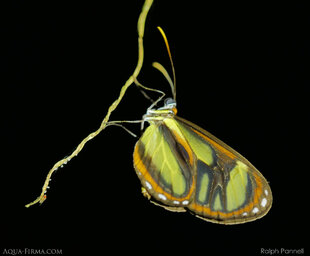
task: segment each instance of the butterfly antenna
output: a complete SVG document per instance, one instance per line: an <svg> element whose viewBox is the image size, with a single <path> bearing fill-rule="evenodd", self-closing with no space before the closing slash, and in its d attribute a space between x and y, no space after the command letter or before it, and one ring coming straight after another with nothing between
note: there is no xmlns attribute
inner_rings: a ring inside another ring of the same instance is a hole
<svg viewBox="0 0 310 256"><path fill-rule="evenodd" d="M156 62L152 65L160 71L161 71L168 81L172 89L172 92L174 100L176 101L176 79L174 66L173 62L169 45L168 40L162 28L158 26L157 28L160 32L164 40L166 46L170 61L173 75L173 85L171 79L168 74L168 73L164 68L163 66Z"/></svg>

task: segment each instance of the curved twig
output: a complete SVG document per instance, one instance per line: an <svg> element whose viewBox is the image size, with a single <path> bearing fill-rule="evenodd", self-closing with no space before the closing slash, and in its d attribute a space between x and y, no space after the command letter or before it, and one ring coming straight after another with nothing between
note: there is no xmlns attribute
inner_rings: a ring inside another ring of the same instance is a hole
<svg viewBox="0 0 310 256"><path fill-rule="evenodd" d="M46 193L52 174L60 167L61 167L69 161L79 153L87 142L97 136L106 127L111 114L117 107L121 101L126 91L129 87L136 79L142 67L143 63L144 56L143 39L144 34L145 22L148 12L154 0L145 0L143 7L138 20L138 60L137 65L133 73L129 78L121 89L119 96L111 105L108 110L107 113L100 126L97 130L91 133L85 138L84 138L76 148L71 155L55 163L48 173L43 186L42 191L39 197L29 204L25 205L27 208L37 203L43 203L46 199Z"/></svg>

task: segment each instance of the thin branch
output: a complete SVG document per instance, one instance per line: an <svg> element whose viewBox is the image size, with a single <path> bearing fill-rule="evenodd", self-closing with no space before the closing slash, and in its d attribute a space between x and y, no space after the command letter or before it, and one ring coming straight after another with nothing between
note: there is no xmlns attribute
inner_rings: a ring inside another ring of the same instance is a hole
<svg viewBox="0 0 310 256"><path fill-rule="evenodd" d="M77 156L87 142L97 136L101 131L105 129L109 120L111 114L117 107L121 101L126 91L129 87L136 79L142 67L143 63L144 55L143 40L145 24L146 18L149 10L154 0L145 0L143 7L138 20L138 60L137 65L133 73L129 78L121 89L119 96L110 106L107 113L100 126L97 130L91 133L85 138L84 138L76 148L71 155L57 162L48 173L43 186L42 191L39 197L29 204L25 205L27 208L37 203L43 203L46 199L46 192L52 175L59 167L63 167L63 165L70 161L73 157Z"/></svg>

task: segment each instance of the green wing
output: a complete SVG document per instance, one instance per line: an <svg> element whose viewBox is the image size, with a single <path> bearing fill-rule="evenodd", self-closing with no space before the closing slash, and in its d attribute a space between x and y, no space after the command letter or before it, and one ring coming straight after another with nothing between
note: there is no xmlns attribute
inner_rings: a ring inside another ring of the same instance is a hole
<svg viewBox="0 0 310 256"><path fill-rule="evenodd" d="M165 204L176 206L185 204L189 201L192 192L193 178L192 167L187 159L189 155L182 145L182 138L176 139L174 135L168 127L163 122L159 122L149 126L135 146L134 155L134 166L143 186L147 189L148 193L152 195L155 199Z"/></svg>
<svg viewBox="0 0 310 256"><path fill-rule="evenodd" d="M215 137L206 131L186 120L176 117L176 123L192 149L197 158L196 179L196 186L195 195L188 208L196 214L206 220L219 223L230 224L241 223L257 219L265 215L271 207L272 203L272 197L271 190L268 183L259 171L253 165L237 152Z"/></svg>

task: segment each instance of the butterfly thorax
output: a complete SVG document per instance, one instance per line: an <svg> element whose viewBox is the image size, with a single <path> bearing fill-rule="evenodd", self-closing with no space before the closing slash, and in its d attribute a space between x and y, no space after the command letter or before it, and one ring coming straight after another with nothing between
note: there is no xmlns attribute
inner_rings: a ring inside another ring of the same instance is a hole
<svg viewBox="0 0 310 256"><path fill-rule="evenodd" d="M143 120L146 121L151 122L162 121L167 118L172 118L176 115L177 111L176 104L175 100L169 98L165 100L165 102L164 106L157 109L150 108L148 109L146 114L143 116Z"/></svg>

